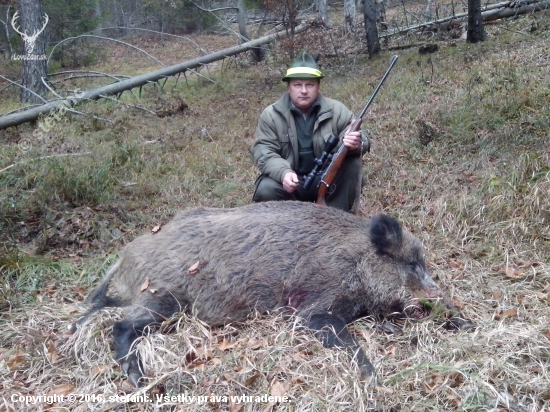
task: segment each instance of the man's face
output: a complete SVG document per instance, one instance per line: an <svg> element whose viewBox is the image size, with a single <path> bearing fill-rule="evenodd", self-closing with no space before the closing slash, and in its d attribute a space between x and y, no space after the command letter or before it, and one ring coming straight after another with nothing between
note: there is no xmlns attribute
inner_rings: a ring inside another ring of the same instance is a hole
<svg viewBox="0 0 550 412"><path fill-rule="evenodd" d="M316 100L320 91L320 81L317 79L292 79L288 81L287 88L292 102L301 112L306 112Z"/></svg>

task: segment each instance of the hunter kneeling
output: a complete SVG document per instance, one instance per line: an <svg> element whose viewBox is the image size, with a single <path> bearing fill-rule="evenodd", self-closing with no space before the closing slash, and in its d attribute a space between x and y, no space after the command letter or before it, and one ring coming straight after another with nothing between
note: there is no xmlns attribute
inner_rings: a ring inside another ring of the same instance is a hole
<svg viewBox="0 0 550 412"><path fill-rule="evenodd" d="M261 114L252 151L255 163L261 174L256 181L253 202L277 200L315 201L317 199L319 175L307 190L303 186L304 179L316 166L315 160L321 157L327 142L332 135L338 138L339 142L333 152L343 143L348 149L346 157L326 199L326 204L349 212L355 201L361 164L361 157L369 148L369 140L363 131L348 131L354 114L341 102L327 98L320 94L320 79L324 77L313 58L304 52L295 61L282 80L287 82L287 92L276 102L265 109Z"/></svg>

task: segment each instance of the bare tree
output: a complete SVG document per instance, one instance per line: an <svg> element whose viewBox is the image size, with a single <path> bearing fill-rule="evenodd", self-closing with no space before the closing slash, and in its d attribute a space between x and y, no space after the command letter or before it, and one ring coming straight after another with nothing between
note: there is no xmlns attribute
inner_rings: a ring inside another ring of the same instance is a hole
<svg viewBox="0 0 550 412"><path fill-rule="evenodd" d="M376 25L378 15L375 0L364 0L364 6L363 10L368 52L370 58L374 57L381 50L379 38L377 24Z"/></svg>
<svg viewBox="0 0 550 412"><path fill-rule="evenodd" d="M350 31L354 31L355 27L356 5L356 0L344 0L344 27L345 29L349 29Z"/></svg>
<svg viewBox="0 0 550 412"><path fill-rule="evenodd" d="M471 43L475 43L486 39L486 37L481 10L481 0L468 0L468 20L467 37L467 41Z"/></svg>
<svg viewBox="0 0 550 412"><path fill-rule="evenodd" d="M331 25L330 19L329 19L328 15L328 11L327 0L318 0L318 9L319 17L323 24L327 27Z"/></svg>
<svg viewBox="0 0 550 412"><path fill-rule="evenodd" d="M433 1L435 0L427 0L426 8L425 10L425 14L428 19L431 19L433 16L432 9Z"/></svg>
<svg viewBox="0 0 550 412"><path fill-rule="evenodd" d="M17 12L12 19L12 25L17 32L22 36L24 43L24 55L22 59L22 85L20 97L20 103L31 103L42 102L38 97L46 92L46 88L42 80L47 75L47 66L45 56L45 39L42 33L48 21L48 17L42 11L42 0L20 0L21 22L21 29L17 23L19 15Z"/></svg>

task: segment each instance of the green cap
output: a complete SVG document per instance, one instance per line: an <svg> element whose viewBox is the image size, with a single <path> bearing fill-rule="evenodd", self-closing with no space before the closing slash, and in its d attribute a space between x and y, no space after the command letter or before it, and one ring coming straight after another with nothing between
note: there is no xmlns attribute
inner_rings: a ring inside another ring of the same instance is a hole
<svg viewBox="0 0 550 412"><path fill-rule="evenodd" d="M323 73L319 69L318 65L312 57L306 53L302 53L293 63L291 67L287 71L285 77L283 77L282 81L288 81L292 79L304 79L311 78L320 79L324 77Z"/></svg>

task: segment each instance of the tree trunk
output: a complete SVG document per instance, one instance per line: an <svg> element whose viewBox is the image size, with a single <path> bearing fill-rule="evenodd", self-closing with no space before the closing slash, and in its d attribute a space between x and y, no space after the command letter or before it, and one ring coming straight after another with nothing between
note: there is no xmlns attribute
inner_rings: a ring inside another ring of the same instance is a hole
<svg viewBox="0 0 550 412"><path fill-rule="evenodd" d="M244 0L238 0L237 3L237 7L238 13L237 18L239 31L241 38L241 43L243 43L249 41L250 39L247 32L246 23L246 12L244 2Z"/></svg>
<svg viewBox="0 0 550 412"><path fill-rule="evenodd" d="M42 11L42 0L20 0L21 30L24 42L24 59L22 59L22 86L27 89L21 89L20 98L20 103L37 103L42 101L32 92L42 96L47 90L41 79L46 78L47 72L47 68L45 56L45 38L44 33L40 33L43 28L46 21ZM38 34L35 39L34 34Z"/></svg>
<svg viewBox="0 0 550 412"><path fill-rule="evenodd" d="M426 18L431 19L433 16L432 10L433 0L427 0L427 3L425 11Z"/></svg>
<svg viewBox="0 0 550 412"><path fill-rule="evenodd" d="M241 37L241 43L249 42L251 40L249 36L247 31L246 20L246 11L245 4L244 0L237 0L237 9L238 13L237 18L238 23L239 33ZM256 48L252 49L252 56L253 60L257 63L263 60L265 54L264 49L261 45Z"/></svg>
<svg viewBox="0 0 550 412"><path fill-rule="evenodd" d="M376 23L377 17L375 0L364 0L364 7L363 11L364 15L364 20L369 58L373 58L377 54L379 53L381 49L379 40L378 31Z"/></svg>
<svg viewBox="0 0 550 412"><path fill-rule="evenodd" d="M328 15L328 11L327 0L318 0L318 9L319 17L322 22L326 27L330 27L331 24Z"/></svg>
<svg viewBox="0 0 550 412"><path fill-rule="evenodd" d="M102 15L101 4L101 0L96 0L95 5L95 13L97 17L98 21L97 27L96 28L97 30L101 30L102 28Z"/></svg>
<svg viewBox="0 0 550 412"><path fill-rule="evenodd" d="M5 60L8 60L13 53L13 50L10 41L9 25L10 19L9 14L10 10L10 6L8 6L6 12L6 18L4 22L1 18L0 21L4 26L5 35L6 39L6 43L5 47L0 44L0 49L2 49L3 47L3 52ZM2 51L2 50L0 50L0 55Z"/></svg>
<svg viewBox="0 0 550 412"><path fill-rule="evenodd" d="M467 41L471 43L476 43L480 41L484 41L486 37L481 10L481 0L468 0L468 20L467 37Z"/></svg>
<svg viewBox="0 0 550 412"><path fill-rule="evenodd" d="M344 0L344 27L345 29L349 29L350 31L354 31L355 27L355 23L356 7L355 0Z"/></svg>

